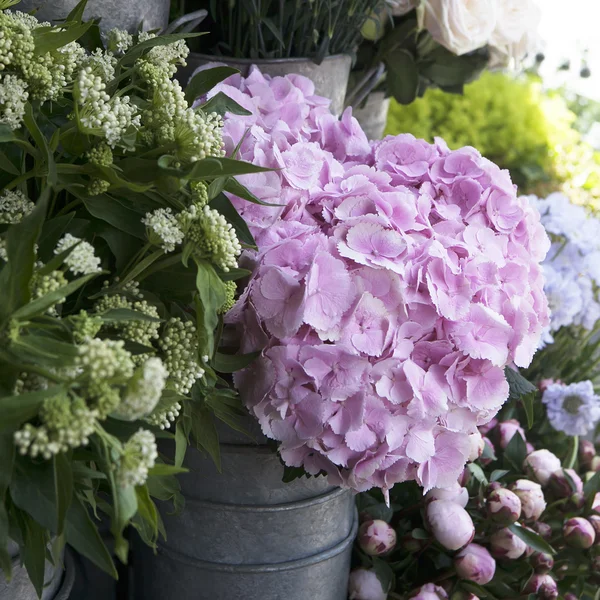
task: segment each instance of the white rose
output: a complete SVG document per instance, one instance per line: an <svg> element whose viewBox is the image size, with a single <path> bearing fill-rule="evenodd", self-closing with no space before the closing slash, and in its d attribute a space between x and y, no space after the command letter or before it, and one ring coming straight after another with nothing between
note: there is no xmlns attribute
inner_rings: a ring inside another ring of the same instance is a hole
<svg viewBox="0 0 600 600"><path fill-rule="evenodd" d="M496 25L489 44L499 52L516 61L520 61L528 54L536 50L538 39L537 31L541 18L541 11L535 0L497 0L497 20Z"/></svg>
<svg viewBox="0 0 600 600"><path fill-rule="evenodd" d="M462 55L487 45L496 27L496 6L497 0L423 0L418 8L419 20L419 27L427 29L436 41L457 55Z"/></svg>
<svg viewBox="0 0 600 600"><path fill-rule="evenodd" d="M392 9L393 16L401 16L413 10L416 6L417 0L388 0L388 3Z"/></svg>

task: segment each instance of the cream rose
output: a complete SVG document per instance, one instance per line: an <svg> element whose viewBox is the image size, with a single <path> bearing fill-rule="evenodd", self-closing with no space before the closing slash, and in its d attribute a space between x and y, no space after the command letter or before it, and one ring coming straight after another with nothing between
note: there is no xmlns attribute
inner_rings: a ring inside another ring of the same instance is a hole
<svg viewBox="0 0 600 600"><path fill-rule="evenodd" d="M537 31L541 18L541 11L535 0L497 0L497 15L496 26L490 40L490 45L501 53L517 61L521 60L527 54L535 49L537 38Z"/></svg>
<svg viewBox="0 0 600 600"><path fill-rule="evenodd" d="M497 0L423 0L418 7L419 21L420 28L426 28L436 41L457 55L461 55L487 45L496 27Z"/></svg>

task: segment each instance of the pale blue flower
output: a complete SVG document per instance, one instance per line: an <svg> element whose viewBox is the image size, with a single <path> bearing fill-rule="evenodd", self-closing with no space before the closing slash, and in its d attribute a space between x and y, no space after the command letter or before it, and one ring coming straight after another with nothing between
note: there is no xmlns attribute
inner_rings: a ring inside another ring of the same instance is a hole
<svg viewBox="0 0 600 600"><path fill-rule="evenodd" d="M600 397L595 394L591 381L587 380L569 385L553 384L547 387L543 394L542 401L546 406L548 419L555 430L560 431L572 436L577 435L585 435L592 430L600 419Z"/></svg>

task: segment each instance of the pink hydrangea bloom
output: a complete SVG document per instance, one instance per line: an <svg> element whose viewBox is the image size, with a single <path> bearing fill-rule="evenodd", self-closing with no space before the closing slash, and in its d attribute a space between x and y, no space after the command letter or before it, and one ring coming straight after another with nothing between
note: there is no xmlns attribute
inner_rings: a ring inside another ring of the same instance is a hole
<svg viewBox="0 0 600 600"><path fill-rule="evenodd" d="M262 206L231 197L256 239L258 251L245 254L253 273L248 286L227 317L228 325L238 329L243 351L261 350L261 357L234 378L247 407L259 421L265 434L281 442L280 452L287 465L302 466L310 473L327 472L332 482L362 491L377 485L385 491L398 482L414 479L427 490L454 485L471 453L470 436L495 416L509 394L503 369L508 365L527 366L549 320L540 265L549 243L537 216L518 195L507 173L469 147L452 152L439 138L433 145L407 134L369 143L349 108L339 121L331 116L325 100L314 95L313 83L299 76L269 78L254 68L246 79L236 75L215 88L228 94L252 113L248 116L226 115L223 139L230 153L239 145L238 158L277 170L238 178L258 197L281 206Z"/></svg>

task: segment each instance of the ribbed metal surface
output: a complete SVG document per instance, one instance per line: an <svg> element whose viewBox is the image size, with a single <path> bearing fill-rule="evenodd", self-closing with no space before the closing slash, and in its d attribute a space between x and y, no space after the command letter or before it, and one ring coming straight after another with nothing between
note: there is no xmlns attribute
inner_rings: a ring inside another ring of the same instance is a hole
<svg viewBox="0 0 600 600"><path fill-rule="evenodd" d="M178 73L178 77L184 86L196 69L210 62L217 62L224 63L240 70L243 76L247 75L251 66L256 64L263 73L272 76L283 76L289 74L297 74L305 76L312 80L315 85L315 94L331 99L331 111L338 116L342 114L351 66L351 57L347 55L336 55L325 58L320 65L306 59L282 59L264 60L238 59L191 53L186 60L188 66Z"/></svg>
<svg viewBox="0 0 600 600"><path fill-rule="evenodd" d="M390 98L385 98L384 92L375 92L370 94L364 107L353 107L353 116L357 119L369 140L374 140L381 139L385 130L390 103Z"/></svg>
<svg viewBox="0 0 600 600"><path fill-rule="evenodd" d="M144 30L161 29L167 25L171 0L88 0L87 7L84 13L84 19L101 18L100 28L106 32L113 28L125 29L134 32L141 23ZM52 21L65 18L77 4L79 0L23 0L14 8L26 12L37 9L36 16L40 21Z"/></svg>

